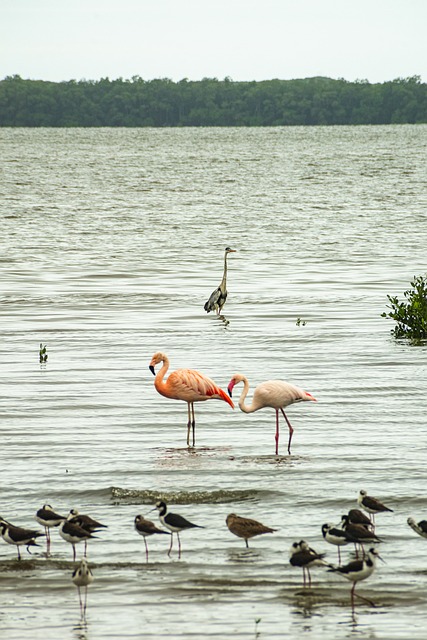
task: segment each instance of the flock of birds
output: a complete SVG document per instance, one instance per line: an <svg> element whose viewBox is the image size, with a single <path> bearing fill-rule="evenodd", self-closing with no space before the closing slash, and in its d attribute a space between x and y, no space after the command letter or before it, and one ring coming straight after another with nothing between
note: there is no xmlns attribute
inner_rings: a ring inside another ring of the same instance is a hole
<svg viewBox="0 0 427 640"><path fill-rule="evenodd" d="M269 380L258 385L255 389L251 404L245 404L249 389L248 379L242 374L236 373L229 382L226 393L207 376L193 369L178 369L165 378L169 368L169 359L163 352L156 352L148 367L155 376L154 385L159 394L168 398L185 401L188 407L187 445L195 447L195 419L194 402L216 399L224 401L233 408L232 394L235 386L243 382L243 390L237 404L243 413L251 413L263 408L273 408L276 414L275 455L279 449L279 411L283 415L289 431L288 450L290 455L293 428L283 409L296 402L316 400L311 394L292 384L279 380ZM290 550L290 564L303 570L303 585L311 587L310 568L317 566L322 566L345 577L352 582L351 595L352 607L355 595L374 605L371 601L355 593L356 584L370 576L375 569L379 553L373 545L366 551L364 546L382 542L375 532L375 514L393 510L361 490L358 499L358 505L370 516L368 517L359 509L352 509L342 517L340 525L324 524L321 529L324 540L338 548L338 566L324 561L325 554L316 552L305 540L294 542ZM93 581L93 574L87 563L87 542L107 526L72 508L67 517L55 513L50 505L46 504L35 515L36 521L45 528L45 533L16 526L0 517L0 534L6 543L16 546L19 560L21 560L20 546L26 546L28 553L31 546L39 546L36 541L41 535L46 537L46 556L50 555L51 545L50 528L57 527L62 538L73 546L73 562L76 562L76 544L84 542L84 556L72 574L72 580L78 589L81 614L85 618L87 602L87 588ZM181 555L180 531L202 527L189 521L179 514L169 512L166 503L160 499L152 510L157 509L162 528L140 514L135 517L134 526L137 533L143 537L147 563L149 556L147 538L154 535L170 535L169 557L172 553L174 533L177 537L179 559ZM255 520L230 513L225 520L230 533L245 540L246 548L250 538L277 531ZM225 251L223 278L218 288L214 290L204 307L207 312L214 311L220 315L227 298L226 280L227 274L227 256L236 251L227 246ZM341 565L341 546L355 544L356 559ZM413 518L408 518L408 525L421 536L427 539L427 521L423 520L417 523ZM155 366L162 365L156 374ZM82 599L81 588L85 589Z"/></svg>
<svg viewBox="0 0 427 640"><path fill-rule="evenodd" d="M375 514L394 511L369 494L364 490L360 490L357 501L360 509L350 509L348 514L341 516L341 525L324 524L321 528L323 537L327 543L337 546L338 552L338 566L325 561L325 554L316 552L305 540L295 541L290 548L290 565L301 568L303 573L303 586L311 588L311 578L310 569L317 566L325 567L330 571L340 574L352 582L351 601L353 608L355 595L374 606L373 602L355 593L356 584L370 576L375 569L377 559L382 559L376 548L372 546L366 551L365 546L382 542L375 532ZM84 554L79 564L72 573L72 580L78 589L81 615L85 619L87 602L87 588L93 581L93 574L87 563L87 542L108 526L95 520L89 515L79 513L76 509L71 509L67 517L55 512L50 505L46 504L35 513L35 520L44 527L45 532L19 527L0 517L0 534L6 543L16 546L19 560L21 560L20 548L25 546L30 554L30 547L39 546L36 540L42 536L46 537L46 558L51 555L51 543L50 528L58 527L60 537L73 546L73 562L76 562L76 544L84 542ZM143 537L145 545L146 563L149 558L147 539L154 535L170 535L169 557L172 553L174 534L176 534L178 543L178 559L182 552L180 535L182 531L204 527L191 522L181 515L169 511L167 505L163 500L159 500L151 511L157 510L162 529L142 515L137 515L134 520L134 526L137 533ZM278 531L253 519L230 513L225 520L230 533L245 540L245 546L249 547L248 540L263 534ZM347 564L341 564L340 547L354 543L356 557ZM427 539L427 521L423 520L417 523L413 518L408 518L407 523L416 533ZM84 587L84 598L80 591Z"/></svg>

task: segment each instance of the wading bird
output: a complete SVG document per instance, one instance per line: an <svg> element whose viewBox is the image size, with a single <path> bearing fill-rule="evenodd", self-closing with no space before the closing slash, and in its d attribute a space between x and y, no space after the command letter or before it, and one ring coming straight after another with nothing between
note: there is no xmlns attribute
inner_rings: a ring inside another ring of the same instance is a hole
<svg viewBox="0 0 427 640"><path fill-rule="evenodd" d="M368 493L364 490L360 490L357 500L358 503L361 508L372 516L372 522L375 527L375 514L383 512L393 512L393 510L387 507L377 499L366 494Z"/></svg>
<svg viewBox="0 0 427 640"><path fill-rule="evenodd" d="M68 520L63 520L59 526L59 533L61 537L72 545L73 549L73 561L77 560L76 559L76 552L75 545L83 541L85 542L85 549L84 554L86 557L87 551L87 540L95 537L90 532L83 528L79 525Z"/></svg>
<svg viewBox="0 0 427 640"><path fill-rule="evenodd" d="M143 536L145 545L146 553L146 560L148 563L148 547L146 539L148 537L155 534L162 534L171 535L171 533L158 528L152 521L146 519L141 515L137 515L134 521L134 525L136 530L139 535Z"/></svg>
<svg viewBox="0 0 427 640"><path fill-rule="evenodd" d="M29 548L31 546L39 546L35 541L36 538L46 535L40 532L15 526L1 518L0 519L0 533L6 543L17 546L18 560L21 560L21 556L19 546L26 546L28 553L30 553Z"/></svg>
<svg viewBox="0 0 427 640"><path fill-rule="evenodd" d="M382 559L378 552L375 548L371 548L363 559L359 560L355 560L344 566L332 567L328 570L341 574L349 580L353 582L353 585L351 591L351 601L353 609L354 607L354 596L356 595L363 600L367 602L372 606L375 606L372 601L357 594L355 594L355 589L356 583L367 578L372 574L376 567L376 558Z"/></svg>
<svg viewBox="0 0 427 640"><path fill-rule="evenodd" d="M325 554L318 554L310 547L306 541L302 540L299 542L294 542L290 549L290 564L293 566L302 568L303 572L303 587L306 588L306 574L308 577L308 587L311 588L311 581L310 568L317 566L328 566L328 563L323 560Z"/></svg>
<svg viewBox="0 0 427 640"><path fill-rule="evenodd" d="M248 539L262 534L275 532L277 530L264 525L253 519L241 517L233 513L227 516L226 520L226 524L230 532L239 537L244 539L247 547L249 547L248 543Z"/></svg>
<svg viewBox="0 0 427 640"><path fill-rule="evenodd" d="M171 373L166 380L163 379L167 372L169 367L169 358L164 354L158 351L153 357L149 366L150 371L155 375L154 385L158 393L168 398L185 401L188 406L187 445L190 446L190 431L192 428L192 446L195 447L195 421L194 402L203 401L211 399L217 399L225 401L234 409L234 405L228 395L209 378L205 375L195 370L189 369L179 369ZM155 374L155 366L161 362L163 363L159 371Z"/></svg>
<svg viewBox="0 0 427 640"><path fill-rule="evenodd" d="M94 579L93 574L88 565L86 559L82 559L79 566L75 569L72 575L72 579L73 583L77 586L78 590L80 606L80 611L82 619L84 620L86 615L87 601L87 590L88 586L92 583ZM81 587L85 588L84 598L82 601L81 592Z"/></svg>
<svg viewBox="0 0 427 640"><path fill-rule="evenodd" d="M323 524L321 528L324 539L329 543L337 546L338 554L338 561L341 565L341 560L340 547L348 544L351 542L356 543L359 541L354 538L346 531L335 526L327 523Z"/></svg>
<svg viewBox="0 0 427 640"><path fill-rule="evenodd" d="M157 509L159 513L159 517L160 521L166 528L170 530L172 534L170 547L167 555L170 556L173 545L173 533L177 533L178 545L178 557L181 558L181 546L179 532L191 528L203 528L202 526L191 523L182 516L178 514L168 512L167 504L163 501L158 501L153 510Z"/></svg>
<svg viewBox="0 0 427 640"><path fill-rule="evenodd" d="M218 288L214 290L207 302L205 303L204 308L207 313L216 310L217 315L219 315L226 301L227 297L226 281L227 275L227 257L229 253L235 252L237 251L228 247L225 249L224 262L224 268L223 277L221 282Z"/></svg>
<svg viewBox="0 0 427 640"><path fill-rule="evenodd" d="M35 520L45 528L46 540L46 553L49 557L50 551L51 542L50 533L50 528L55 527L60 525L62 521L66 519L65 517L55 513L50 504L45 504L42 508L37 511L35 516Z"/></svg>
<svg viewBox="0 0 427 640"><path fill-rule="evenodd" d="M427 540L427 522L426 520L422 520L417 523L416 522L411 516L407 520L407 524L418 534L422 537L426 538Z"/></svg>
<svg viewBox="0 0 427 640"><path fill-rule="evenodd" d="M278 456L279 436L279 410L281 411L287 423L289 430L288 453L291 454L291 443L293 432L294 431L283 409L291 404L302 401L316 401L316 399L309 393L289 383L278 380L269 380L258 385L255 389L251 405L245 405L245 400L249 390L249 384L247 379L243 374L237 373L231 379L228 386L228 391L231 398L234 386L240 382L244 382L244 388L238 402L239 408L246 413L251 413L263 408L268 407L274 408L276 412L276 432L275 436L276 446L275 452Z"/></svg>

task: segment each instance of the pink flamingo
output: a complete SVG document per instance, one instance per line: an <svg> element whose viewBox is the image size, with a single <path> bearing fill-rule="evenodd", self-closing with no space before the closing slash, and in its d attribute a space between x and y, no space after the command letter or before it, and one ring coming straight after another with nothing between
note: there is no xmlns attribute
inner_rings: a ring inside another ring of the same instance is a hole
<svg viewBox="0 0 427 640"><path fill-rule="evenodd" d="M155 375L154 385L158 393L168 398L185 401L188 405L187 444L190 447L190 430L192 427L193 441L192 447L195 447L195 421L194 402L215 399L225 400L234 410L234 405L230 397L207 376L195 370L189 369L179 369L171 373L165 382L163 379L169 367L169 358L163 353L159 352L154 354L148 369ZM159 371L155 374L155 366L162 361L163 364Z"/></svg>
<svg viewBox="0 0 427 640"><path fill-rule="evenodd" d="M244 403L249 390L249 384L247 378L242 374L238 373L233 376L228 386L228 391L231 398L234 386L240 382L244 382L244 387L238 403L241 410L246 413L251 413L256 411L265 407L271 407L275 409L276 413L276 432L275 436L276 446L276 455L278 455L279 431L279 409L280 409L287 423L289 430L288 453L292 453L290 449L293 432L294 431L283 409L288 406L296 402L305 401L317 401L311 394L289 383L278 380L272 380L266 381L258 385L255 389L251 405L245 405Z"/></svg>

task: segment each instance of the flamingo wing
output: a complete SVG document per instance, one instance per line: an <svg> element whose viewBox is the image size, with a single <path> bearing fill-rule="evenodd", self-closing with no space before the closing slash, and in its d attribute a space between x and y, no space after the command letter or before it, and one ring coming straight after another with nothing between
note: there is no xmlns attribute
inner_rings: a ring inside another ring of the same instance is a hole
<svg viewBox="0 0 427 640"><path fill-rule="evenodd" d="M170 374L166 382L169 397L182 400L189 402L193 402L207 400L213 398L224 400L234 408L234 406L228 395L221 389L208 377L195 370L189 369L179 369Z"/></svg>

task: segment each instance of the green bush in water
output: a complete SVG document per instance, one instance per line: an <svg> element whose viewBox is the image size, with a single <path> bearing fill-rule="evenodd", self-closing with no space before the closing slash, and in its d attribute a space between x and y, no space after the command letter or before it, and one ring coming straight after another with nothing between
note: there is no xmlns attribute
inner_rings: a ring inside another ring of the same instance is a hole
<svg viewBox="0 0 427 640"><path fill-rule="evenodd" d="M390 303L387 307L392 311L381 313L382 317L391 318L396 322L395 328L391 330L392 335L397 339L407 339L414 344L418 344L427 339L427 276L414 276L411 285L412 289L409 289L403 293L407 302L400 302L396 296L387 296Z"/></svg>

